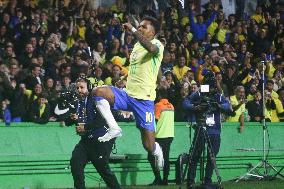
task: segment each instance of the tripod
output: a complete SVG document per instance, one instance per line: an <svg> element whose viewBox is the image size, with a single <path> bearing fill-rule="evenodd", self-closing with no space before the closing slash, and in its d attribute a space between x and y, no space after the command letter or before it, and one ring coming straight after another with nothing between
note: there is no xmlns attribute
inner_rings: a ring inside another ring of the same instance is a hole
<svg viewBox="0 0 284 189"><path fill-rule="evenodd" d="M216 163L215 154L216 152L213 151L211 140L206 129L207 125L204 123L200 124L198 124L197 129L196 127L194 138L190 148L189 153L188 161L184 170L182 176L181 182L179 188L181 189L182 185L184 182L186 176L188 173L188 178L190 173L191 175L193 178L190 179L194 179L197 165L192 166L192 162L197 163L198 160L194 159L197 155L198 159L199 159L203 150L205 149L205 144L207 145L208 153L208 157L209 157L213 167L217 176L218 184L218 188L222 188L221 183L221 177ZM194 173L191 173L188 171L194 171ZM190 170L190 166L194 169ZM190 182L189 180L186 182Z"/></svg>
<svg viewBox="0 0 284 189"><path fill-rule="evenodd" d="M263 101L262 99L263 117L262 123L263 133L263 138L262 144L263 146L262 153L263 151L262 160L253 167L246 173L239 177L235 182L239 182L240 180L244 179L248 176L257 177L255 178L262 179L267 179L270 177L268 173L268 168L270 168L276 172L276 176L278 172L276 168L268 162L268 154L265 152L267 151L266 146L266 136L268 136L268 132L265 117L265 107L266 109L265 102L265 78L265 65L264 67L265 62L263 61L261 61L262 65L262 95ZM260 169L263 168L264 170L262 174L260 173L259 169Z"/></svg>

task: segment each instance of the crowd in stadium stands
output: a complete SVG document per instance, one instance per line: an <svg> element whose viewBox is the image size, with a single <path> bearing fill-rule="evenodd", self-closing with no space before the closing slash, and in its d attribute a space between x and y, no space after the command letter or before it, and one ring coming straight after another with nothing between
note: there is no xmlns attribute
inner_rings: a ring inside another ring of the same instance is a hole
<svg viewBox="0 0 284 189"><path fill-rule="evenodd" d="M52 1L39 0L35 1L10 0L0 2L0 81L1 119L7 123L27 121L43 124L52 121L57 121L54 110L60 90L70 90L70 84L80 76L86 76L94 86L114 85L120 88L124 88L126 81L125 77L128 71L129 57L135 41L134 36L123 29L122 23L130 22L137 28L139 21L143 15L155 15L160 19L161 31L158 38L165 46L164 56L161 67L163 75L158 84L158 88L167 89L169 101L174 105L176 113L175 121L185 121L185 112L182 108L182 101L188 94L198 90L204 75L208 70L212 70L216 75L218 90L228 98L235 109L235 114L230 117L224 118L225 121L238 121L242 118L247 121L260 121L262 117L262 83L265 82L265 117L267 121L276 122L283 121L284 115L284 79L283 75L284 57L284 43L283 22L284 16L281 4L276 1L265 1L259 4L251 15L244 14L243 9L235 14L225 15L220 4L207 3L202 12L198 12L195 6L187 1L184 9L178 0L161 1L157 0L134 1L118 0L110 7L93 7L88 0ZM124 116L131 120L131 113L123 112Z"/></svg>

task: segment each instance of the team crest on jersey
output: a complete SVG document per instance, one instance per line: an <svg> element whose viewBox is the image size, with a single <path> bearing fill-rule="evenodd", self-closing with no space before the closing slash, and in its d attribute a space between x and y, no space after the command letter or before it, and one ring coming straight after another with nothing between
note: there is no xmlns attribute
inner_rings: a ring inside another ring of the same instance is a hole
<svg viewBox="0 0 284 189"><path fill-rule="evenodd" d="M137 56L138 56L136 52L132 52L132 60L135 61L137 60Z"/></svg>

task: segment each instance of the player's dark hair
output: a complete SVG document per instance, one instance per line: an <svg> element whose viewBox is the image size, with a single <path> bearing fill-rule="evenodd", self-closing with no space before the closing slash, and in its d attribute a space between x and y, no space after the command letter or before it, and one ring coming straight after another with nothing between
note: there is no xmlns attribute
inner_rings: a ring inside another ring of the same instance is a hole
<svg viewBox="0 0 284 189"><path fill-rule="evenodd" d="M155 18L150 16L146 16L141 20L145 20L150 21L155 30L155 34L159 33L160 29L160 25L159 21Z"/></svg>

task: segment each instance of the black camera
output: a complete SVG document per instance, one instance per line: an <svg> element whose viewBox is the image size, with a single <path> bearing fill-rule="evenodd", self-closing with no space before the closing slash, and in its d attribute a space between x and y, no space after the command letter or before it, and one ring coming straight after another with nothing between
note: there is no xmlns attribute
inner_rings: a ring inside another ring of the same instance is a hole
<svg viewBox="0 0 284 189"><path fill-rule="evenodd" d="M75 113L76 113L76 109L77 103L79 99L79 97L77 93L73 90L67 90L61 92L59 97L57 101L57 104L55 109L55 113L58 117L59 115L59 119L63 119L69 116L70 114Z"/></svg>

